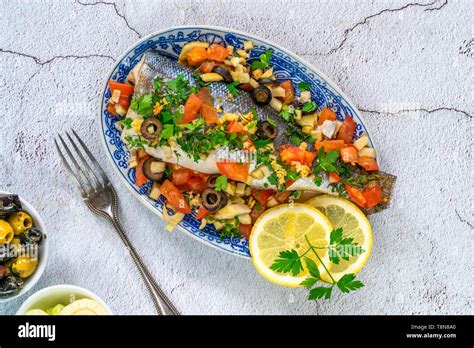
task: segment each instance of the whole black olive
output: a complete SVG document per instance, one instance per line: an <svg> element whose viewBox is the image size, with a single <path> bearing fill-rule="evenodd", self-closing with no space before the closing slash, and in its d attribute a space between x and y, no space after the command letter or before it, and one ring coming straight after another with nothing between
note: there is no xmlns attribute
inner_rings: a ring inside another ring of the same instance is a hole
<svg viewBox="0 0 474 348"><path fill-rule="evenodd" d="M154 158L150 157L152 158L149 158L144 161L142 169L145 176L149 179L156 182L161 180L163 178L166 167L165 163L158 159ZM152 169L153 163L154 165L160 168L158 168L155 173Z"/></svg>
<svg viewBox="0 0 474 348"><path fill-rule="evenodd" d="M233 82L233 79L230 73L227 69L220 66L215 66L212 70L212 72L216 73L222 76L223 77L225 82L229 83Z"/></svg>
<svg viewBox="0 0 474 348"><path fill-rule="evenodd" d="M8 214L22 210L22 206L19 197L16 195L7 195L9 196L4 196L0 197L0 217L7 216Z"/></svg>
<svg viewBox="0 0 474 348"><path fill-rule="evenodd" d="M43 237L43 234L39 229L35 228L30 228L30 229L19 234L19 237L22 245L33 245L37 244L38 246L41 242Z"/></svg>
<svg viewBox="0 0 474 348"><path fill-rule="evenodd" d="M278 132L277 128L266 121L259 121L257 124L257 129L256 134L258 138L263 139L274 139L278 136Z"/></svg>
<svg viewBox="0 0 474 348"><path fill-rule="evenodd" d="M201 193L201 202L205 209L209 211L215 211L223 207L227 204L228 199L227 194L223 192L218 191L214 190L216 189L208 188Z"/></svg>
<svg viewBox="0 0 474 348"><path fill-rule="evenodd" d="M213 188L217 187L216 186L216 179L221 175L217 174L214 174L210 176L207 181L208 187Z"/></svg>
<svg viewBox="0 0 474 348"><path fill-rule="evenodd" d="M155 118L146 118L142 123L140 129L141 132L143 137L148 140L152 141L156 139L161 132L163 128L162 122Z"/></svg>
<svg viewBox="0 0 474 348"><path fill-rule="evenodd" d="M264 106L269 104L272 98L272 94L269 88L265 86L260 86L252 90L251 95L252 98L255 103L260 106Z"/></svg>
<svg viewBox="0 0 474 348"><path fill-rule="evenodd" d="M24 281L19 277L13 276L15 275L10 275L10 276L3 278L5 279L0 280L0 298L3 297L8 297L14 295L20 291L24 284Z"/></svg>

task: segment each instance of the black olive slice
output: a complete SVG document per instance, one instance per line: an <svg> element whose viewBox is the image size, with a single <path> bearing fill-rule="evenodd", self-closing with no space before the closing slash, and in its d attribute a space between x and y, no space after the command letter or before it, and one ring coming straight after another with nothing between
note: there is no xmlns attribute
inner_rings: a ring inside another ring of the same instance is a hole
<svg viewBox="0 0 474 348"><path fill-rule="evenodd" d="M156 182L161 180L163 178L164 174L164 170L159 172L153 173L152 168L153 163L165 163L160 160L152 157L150 158L149 158L144 161L142 169L145 176L149 179ZM166 167L163 164L162 167Z"/></svg>
<svg viewBox="0 0 474 348"><path fill-rule="evenodd" d="M264 78L257 81L262 85L275 85L279 84L279 82L275 80L273 80L269 78Z"/></svg>
<svg viewBox="0 0 474 348"><path fill-rule="evenodd" d="M274 139L278 136L278 132L277 128L266 121L259 121L257 125L257 129L256 133L257 137L261 138L262 139Z"/></svg>
<svg viewBox="0 0 474 348"><path fill-rule="evenodd" d="M161 132L163 128L161 121L155 118L146 118L142 123L140 130L144 138L151 141L156 139L157 137Z"/></svg>
<svg viewBox="0 0 474 348"><path fill-rule="evenodd" d="M264 106L269 104L272 98L272 94L269 88L264 86L260 86L252 90L251 95L252 98L256 104L260 106Z"/></svg>
<svg viewBox="0 0 474 348"><path fill-rule="evenodd" d="M212 70L213 72L218 74L222 76L223 77L225 82L229 83L233 82L233 79L230 73L227 69L220 66L215 66Z"/></svg>
<svg viewBox="0 0 474 348"><path fill-rule="evenodd" d="M209 211L215 211L221 208L227 204L228 198L226 194L222 192L219 192L214 189L210 188L208 188L201 193L201 202L205 209Z"/></svg>
<svg viewBox="0 0 474 348"><path fill-rule="evenodd" d="M217 187L216 186L216 179L221 175L217 174L214 174L210 176L207 181L208 187L213 188Z"/></svg>

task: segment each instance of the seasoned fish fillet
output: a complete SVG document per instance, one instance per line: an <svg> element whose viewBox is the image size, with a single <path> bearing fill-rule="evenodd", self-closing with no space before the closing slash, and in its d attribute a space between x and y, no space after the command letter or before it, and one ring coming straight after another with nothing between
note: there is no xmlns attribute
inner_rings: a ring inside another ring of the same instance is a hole
<svg viewBox="0 0 474 348"><path fill-rule="evenodd" d="M153 80L158 77L166 81L170 80L181 74L193 85L195 84L193 76L195 74L193 70L164 55L158 51L150 51L145 54L140 62L130 73L127 80L135 84L134 94L138 96L154 91ZM248 113L252 108L256 109L260 121L271 118L278 126L279 133L274 142L275 148L285 143L286 129L286 124L270 106L261 107L256 105L248 93L242 92L232 99L228 98L228 88L224 83L214 82L208 86L213 97L226 113ZM145 151L154 157L166 162L180 165L202 173L213 174L219 174L216 162L222 159L217 150L212 152L205 158L195 159L191 157L177 145L172 151L159 147L152 147L144 145ZM323 174L321 186L316 185L311 177L297 179L288 189L302 191L313 191L330 194L337 195L329 185L328 176ZM384 179L382 183L383 191L390 197L394 186L395 176L379 172L380 176ZM247 184L257 188L276 188L265 178L261 180L253 179ZM127 136L138 135L134 128L123 130L122 137L123 141ZM142 117L130 108L126 117L134 119ZM256 166L255 159L249 161L251 172ZM245 152L237 155L245 156Z"/></svg>

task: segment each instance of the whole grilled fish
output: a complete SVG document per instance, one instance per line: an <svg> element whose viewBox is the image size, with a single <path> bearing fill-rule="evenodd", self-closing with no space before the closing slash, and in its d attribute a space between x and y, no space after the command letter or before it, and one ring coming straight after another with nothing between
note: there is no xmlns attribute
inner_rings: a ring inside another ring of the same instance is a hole
<svg viewBox="0 0 474 348"><path fill-rule="evenodd" d="M191 85L195 85L194 70L185 66L157 51L150 51L145 53L141 60L130 73L126 80L135 85L134 95L139 96L155 91L153 81L156 77L166 81L174 78L181 73ZM257 106L248 92L242 92L231 99L227 98L229 91L226 85L220 82L210 83L208 87L214 100L218 100L221 107L225 113L248 113L252 108L256 109L259 120L264 120L271 118L277 125L279 131L277 137L274 141L275 148L286 143L286 131L287 125L274 109L269 106ZM144 145L145 151L152 156L165 162L179 165L202 173L213 174L220 174L216 162L222 161L222 153L218 150L212 152L206 157L196 160L190 156L177 145L171 153L160 147L153 147ZM313 191L335 195L326 175L323 174L321 186L316 185L311 177L297 179L288 189L300 191ZM386 196L390 198L392 193L396 177L386 173L378 172L380 177L383 191ZM251 187L262 188L276 188L268 182L268 177L260 180L254 179L248 183ZM129 136L137 135L134 129L123 129L122 140ZM142 117L130 108L126 116L133 119ZM249 172L256 168L256 159L249 159L250 166ZM232 155L242 158L249 154L243 153L239 154L237 149Z"/></svg>

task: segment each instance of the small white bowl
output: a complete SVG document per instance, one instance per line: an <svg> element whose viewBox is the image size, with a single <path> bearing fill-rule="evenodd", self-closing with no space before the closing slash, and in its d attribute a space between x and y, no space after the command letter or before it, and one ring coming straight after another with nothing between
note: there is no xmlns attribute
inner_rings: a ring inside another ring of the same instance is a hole
<svg viewBox="0 0 474 348"><path fill-rule="evenodd" d="M34 209L32 205L20 197L20 201L22 205L23 210L27 212L32 218L34 223L34 227L38 228L43 234L43 239L39 247L38 256L38 264L37 268L33 274L29 277L25 279L25 283L23 287L17 294L10 297L0 298L0 303L4 303L12 300L17 298L21 296L30 290L38 281L41 277L45 269L47 262L49 250L49 244L45 225L38 212ZM0 195L12 195L12 193L0 191Z"/></svg>
<svg viewBox="0 0 474 348"><path fill-rule="evenodd" d="M84 288L72 285L61 284L61 285L50 286L39 291L30 296L22 305L17 312L16 315L23 315L30 310L37 309L45 310L58 304L66 305L75 300L86 298L94 300L100 304L108 313L110 315L114 314L108 306L102 299L92 292Z"/></svg>

